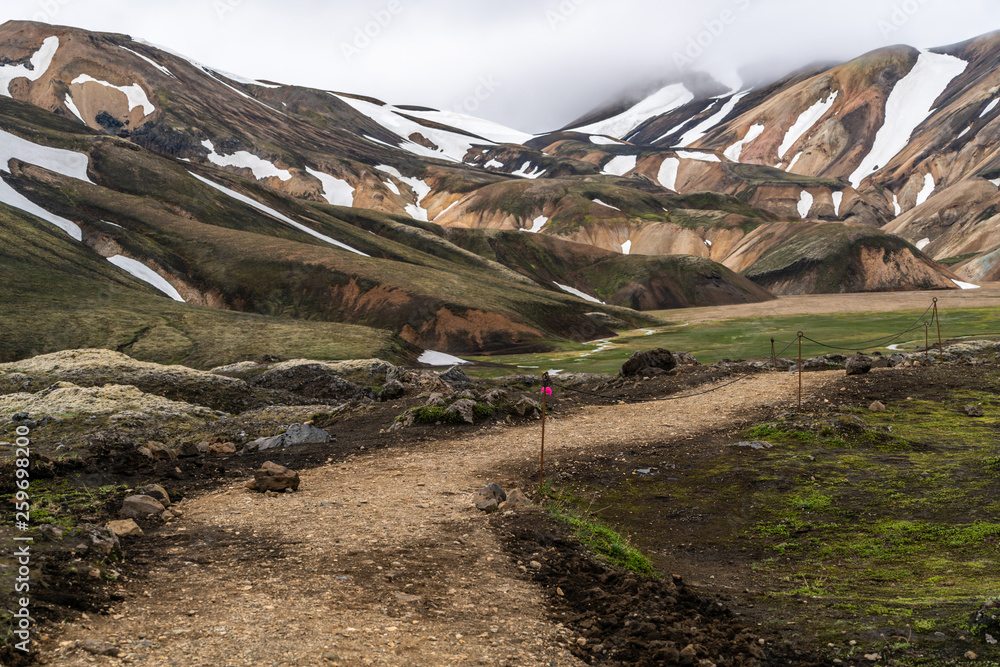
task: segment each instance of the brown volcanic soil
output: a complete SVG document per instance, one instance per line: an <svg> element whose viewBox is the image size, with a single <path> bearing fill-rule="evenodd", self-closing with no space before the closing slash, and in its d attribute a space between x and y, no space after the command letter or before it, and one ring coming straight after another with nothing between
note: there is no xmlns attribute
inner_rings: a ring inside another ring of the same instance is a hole
<svg viewBox="0 0 1000 667"><path fill-rule="evenodd" d="M813 664L809 658L746 629L723 605L678 581L645 581L622 575L594 562L542 513L531 510L490 518L471 508L470 493L490 481L531 491L538 445L538 424L408 429L396 434L380 433L400 406L383 405L327 427L338 439L336 445L276 454L275 461L301 469L303 483L298 493L271 497L246 492L242 484L259 460L233 457L219 461L219 469L181 467L183 480L167 481L175 495L185 495L182 520L149 529L145 538L125 541L124 577L110 587L111 598L89 609L104 609L48 634L36 656L42 664L93 664L94 657L76 642L106 641L143 664L230 665L257 664L438 664L577 665L582 655L598 664L660 664L690 644L697 657L718 664ZM659 445L679 447L789 406L797 379L784 373L753 376L710 394L666 402L603 405L581 404L586 395L561 395L548 422L547 468L553 476L572 469L578 459ZM712 375L698 372L657 379L633 389L662 396ZM840 374L816 373L804 377L808 390L819 391ZM618 384L608 390L627 397L631 385ZM101 656L102 664L124 664L120 659Z"/></svg>

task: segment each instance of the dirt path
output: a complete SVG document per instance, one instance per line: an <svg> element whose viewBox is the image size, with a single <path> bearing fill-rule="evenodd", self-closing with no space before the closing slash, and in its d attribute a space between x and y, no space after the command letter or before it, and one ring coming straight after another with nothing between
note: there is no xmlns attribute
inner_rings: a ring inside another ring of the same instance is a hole
<svg viewBox="0 0 1000 667"><path fill-rule="evenodd" d="M42 658L51 664L236 665L320 665L329 664L456 665L460 664L583 665L566 650L567 632L549 620L545 593L529 583L517 563L507 559L486 518L471 507L469 494L491 481L507 482L503 472L538 456L538 424L517 428L494 427L472 432L465 438L359 455L346 461L303 472L299 493L271 498L245 491L241 483L183 504L184 518L134 545L132 553L153 563L146 579L129 583L127 597L109 616L84 619L53 639ZM798 377L783 373L755 376L706 395L667 402L584 407L570 417L549 419L547 450L553 471L579 451L654 443L681 443L696 432L721 429L748 416L750 409L792 406ZM75 647L85 641L106 642L121 649L121 659L93 655ZM807 393L839 380L843 371L804 375ZM168 566L153 553L169 556Z"/></svg>

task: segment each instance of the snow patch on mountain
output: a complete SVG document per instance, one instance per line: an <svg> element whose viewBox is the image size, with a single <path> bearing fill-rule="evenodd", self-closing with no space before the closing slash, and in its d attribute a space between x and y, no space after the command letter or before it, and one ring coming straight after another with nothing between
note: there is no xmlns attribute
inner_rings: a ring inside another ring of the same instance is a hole
<svg viewBox="0 0 1000 667"><path fill-rule="evenodd" d="M894 214L897 218L901 213L902 209L897 196L894 192L893 194L893 200Z"/></svg>
<svg viewBox="0 0 1000 667"><path fill-rule="evenodd" d="M8 167L9 161L15 158L24 162L35 165L70 178L92 183L87 174L89 157L81 153L39 145L0 129L0 171L10 173ZM47 211L30 200L0 178L0 202L38 217L60 228L77 241L82 241L82 230L77 224Z"/></svg>
<svg viewBox="0 0 1000 667"><path fill-rule="evenodd" d="M484 119L456 112L435 110L417 111L400 109L396 114L400 113L457 129L484 139L491 143L510 144L524 144L532 139L533 135Z"/></svg>
<svg viewBox="0 0 1000 667"><path fill-rule="evenodd" d="M423 208L419 205L422 200L431 193L431 188L427 183L420 179L411 177L405 177L394 167L383 165L378 165L375 168L394 177L399 181L409 186L414 193L415 197L415 203L406 205L405 209L408 215L412 218L419 221L429 222L429 214L427 209ZM400 194L397 187L396 194Z"/></svg>
<svg viewBox="0 0 1000 667"><path fill-rule="evenodd" d="M799 151L785 169L786 172L791 172L792 170L803 154L803 152Z"/></svg>
<svg viewBox="0 0 1000 667"><path fill-rule="evenodd" d="M593 199L592 202L599 205L615 210L620 212L621 209L606 203L599 199Z"/></svg>
<svg viewBox="0 0 1000 667"><path fill-rule="evenodd" d="M179 293L168 281L144 264L136 260L120 255L117 255L107 258L109 262L125 271L141 281L147 283L176 301L185 302L183 298Z"/></svg>
<svg viewBox="0 0 1000 667"><path fill-rule="evenodd" d="M145 116L152 114L156 109L148 97L146 93L139 84L135 83L128 86L117 86L105 81L96 79L86 74L81 74L72 81L71 84L97 83L103 86L117 90L123 93L127 98L130 112L137 107L142 107Z"/></svg>
<svg viewBox="0 0 1000 667"><path fill-rule="evenodd" d="M484 168L488 169L492 168L497 169L501 169L505 166L502 162L492 159L485 163Z"/></svg>
<svg viewBox="0 0 1000 667"><path fill-rule="evenodd" d="M992 100L979 116L979 118L983 118L996 108L999 103L1000 105L1000 98Z"/></svg>
<svg viewBox="0 0 1000 667"><path fill-rule="evenodd" d="M744 148L761 136L765 129L765 125L761 124L755 124L750 127L743 138L730 146L724 152L725 157L735 162L739 162Z"/></svg>
<svg viewBox="0 0 1000 667"><path fill-rule="evenodd" d="M531 179L537 179L545 173L546 169L539 167L533 168L531 162L529 161L523 164L520 169L512 173L512 175ZM532 171L527 171L532 168Z"/></svg>
<svg viewBox="0 0 1000 667"><path fill-rule="evenodd" d="M804 189L801 193L797 208L800 218L806 219L812 207L814 200L814 196L805 190Z"/></svg>
<svg viewBox="0 0 1000 667"><path fill-rule="evenodd" d="M30 58L30 68L24 64L0 66L0 94L10 97L9 84L15 79L24 77L31 81L36 81L43 76L51 64L59 45L59 37L52 36L43 40L41 47Z"/></svg>
<svg viewBox="0 0 1000 667"><path fill-rule="evenodd" d="M629 255L631 250L632 242L631 240L627 240L621 245L622 254Z"/></svg>
<svg viewBox="0 0 1000 667"><path fill-rule="evenodd" d="M626 143L619 140L607 137L596 135L588 137L590 142L596 145L620 145Z"/></svg>
<svg viewBox="0 0 1000 667"><path fill-rule="evenodd" d="M677 145L682 146L688 146L694 143L700 139L712 129L718 125L732 112L735 107L750 91L744 91L733 96L723 104L719 111L689 130L682 136Z"/></svg>
<svg viewBox="0 0 1000 667"><path fill-rule="evenodd" d="M140 58L167 76L172 78L176 78L171 72L170 70L156 62L150 58L139 53L133 50L120 45L118 47Z"/></svg>
<svg viewBox="0 0 1000 667"><path fill-rule="evenodd" d="M676 184L680 162L679 158L669 157L662 161L657 178L658 182L664 187L671 190L676 191Z"/></svg>
<svg viewBox="0 0 1000 667"><path fill-rule="evenodd" d="M539 233L545 225L549 220L549 218L544 216L540 216L533 220L532 228L522 228L521 231L532 233Z"/></svg>
<svg viewBox="0 0 1000 667"><path fill-rule="evenodd" d="M580 132L598 135L605 135L621 138L625 138L640 125L651 118L667 113L693 100L695 95L680 83L664 87L627 110L613 117L574 129Z"/></svg>
<svg viewBox="0 0 1000 667"><path fill-rule="evenodd" d="M849 178L855 188L878 167L883 167L906 146L913 132L930 114L934 103L951 81L967 69L968 63L954 56L921 51L916 63L910 72L896 83L886 102L885 121L876 136L871 150Z"/></svg>
<svg viewBox="0 0 1000 667"><path fill-rule="evenodd" d="M448 366L470 364L470 362L448 354L431 350L425 350L418 358L418 363L434 366Z"/></svg>
<svg viewBox="0 0 1000 667"><path fill-rule="evenodd" d="M842 203L844 195L842 191L837 191L832 193L832 199L834 204L835 210L835 216L839 217Z"/></svg>
<svg viewBox="0 0 1000 667"><path fill-rule="evenodd" d="M955 285L964 290L980 289L980 286L952 279L952 281Z"/></svg>
<svg viewBox="0 0 1000 667"><path fill-rule="evenodd" d="M689 159L710 162L721 162L721 159L717 155L710 153L683 151L676 151L677 156L683 159Z"/></svg>
<svg viewBox="0 0 1000 667"><path fill-rule="evenodd" d="M598 299L572 287L555 282L554 283L557 287L563 291L583 299L589 302L605 305L605 302L601 301Z"/></svg>
<svg viewBox="0 0 1000 667"><path fill-rule="evenodd" d="M637 156L616 156L605 165L601 174L616 176L623 176L627 173L635 168L637 163Z"/></svg>
<svg viewBox="0 0 1000 667"><path fill-rule="evenodd" d="M369 255L341 242L331 238L295 221L276 210L262 204L251 198L216 183L206 178L192 172L187 172L194 178L240 202L267 214L313 237L335 246L365 257L369 257Z"/></svg>
<svg viewBox="0 0 1000 667"><path fill-rule="evenodd" d="M929 238L924 238L916 243L915 245L917 249L922 251L925 248L932 242Z"/></svg>
<svg viewBox="0 0 1000 667"><path fill-rule="evenodd" d="M818 101L801 114L788 130L778 150L778 157L783 158L786 152L822 118L832 107L839 94L835 91L825 98Z"/></svg>
<svg viewBox="0 0 1000 667"><path fill-rule="evenodd" d="M918 206L926 202L934 191L936 186L935 181L932 175L928 173L925 175L924 186L918 194L916 200L916 205Z"/></svg>
<svg viewBox="0 0 1000 667"><path fill-rule="evenodd" d="M355 190L347 181L319 171L306 167L306 172L321 181L323 188L322 196L332 205L349 207L353 207L354 203L354 194Z"/></svg>
<svg viewBox="0 0 1000 667"><path fill-rule="evenodd" d="M224 156L219 154L215 151L214 144L209 140L204 140L201 145L209 150L208 160L216 165L250 169L257 180L261 180L270 177L276 177L283 181L291 180L291 173L287 170L279 169L272 163L246 151L238 151L232 155Z"/></svg>
<svg viewBox="0 0 1000 667"><path fill-rule="evenodd" d="M70 112L74 114L80 121L86 124L86 122L82 116L81 112L79 110L76 106L72 98L70 93L66 93L65 98L65 103Z"/></svg>

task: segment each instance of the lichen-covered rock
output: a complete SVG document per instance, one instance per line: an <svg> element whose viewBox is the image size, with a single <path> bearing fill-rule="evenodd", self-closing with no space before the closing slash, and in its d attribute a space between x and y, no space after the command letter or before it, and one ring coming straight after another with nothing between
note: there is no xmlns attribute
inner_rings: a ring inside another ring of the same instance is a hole
<svg viewBox="0 0 1000 667"><path fill-rule="evenodd" d="M127 411L139 413L154 414L159 418L207 421L218 418L218 414L205 407L172 400L157 395L145 393L134 386L114 384L97 387L82 387L66 382L58 382L37 393L17 393L0 396L0 420L10 420L13 415L22 412L47 415L52 417L113 415Z"/></svg>
<svg viewBox="0 0 1000 667"><path fill-rule="evenodd" d="M300 481L298 473L268 460L259 470L254 472L254 480L246 485L249 489L261 492L271 491L282 492L288 489L295 491L299 489Z"/></svg>
<svg viewBox="0 0 1000 667"><path fill-rule="evenodd" d="M475 423L475 417L474 410L476 406L475 401L467 399L461 399L449 406L445 412L448 415L458 414L464 422L471 424Z"/></svg>

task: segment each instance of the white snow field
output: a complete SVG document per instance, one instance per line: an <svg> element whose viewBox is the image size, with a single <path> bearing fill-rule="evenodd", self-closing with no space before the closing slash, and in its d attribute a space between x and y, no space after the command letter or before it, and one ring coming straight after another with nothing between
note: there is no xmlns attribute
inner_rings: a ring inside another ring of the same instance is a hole
<svg viewBox="0 0 1000 667"><path fill-rule="evenodd" d="M621 245L622 254L629 255L631 250L632 242L631 240L627 240Z"/></svg>
<svg viewBox="0 0 1000 667"><path fill-rule="evenodd" d="M553 283L563 291L583 299L589 302L607 305L598 299L572 287L555 282Z"/></svg>
<svg viewBox="0 0 1000 667"><path fill-rule="evenodd" d="M991 101L979 116L981 119L987 115L997 107L998 103L1000 103L1000 98Z"/></svg>
<svg viewBox="0 0 1000 667"><path fill-rule="evenodd" d="M400 172L392 166L380 165L375 167L378 170L388 174L400 181L408 185L413 191L415 195L415 203L407 205L405 209L408 215L415 220L429 222L429 215L428 210L420 206L420 202L431 192L431 187L422 180L417 178L407 177L402 176ZM397 194L399 194L397 187Z"/></svg>
<svg viewBox="0 0 1000 667"><path fill-rule="evenodd" d="M828 94L827 98L818 101L801 114L788 130L778 149L778 157L783 158L786 152L826 114L833 105L839 93L835 91L831 94Z"/></svg>
<svg viewBox="0 0 1000 667"><path fill-rule="evenodd" d="M687 151L681 151L676 151L677 156L683 159L689 159L707 162L721 162L721 159L717 155L710 153Z"/></svg>
<svg viewBox="0 0 1000 667"><path fill-rule="evenodd" d="M837 191L832 193L832 197L835 208L835 215L839 217L842 203L844 195L842 191Z"/></svg>
<svg viewBox="0 0 1000 667"><path fill-rule="evenodd" d="M522 228L521 231L532 233L539 233L542 229L548 222L549 218L544 216L540 216L533 220L532 228Z"/></svg>
<svg viewBox="0 0 1000 667"><path fill-rule="evenodd" d="M260 203L248 197L216 183L192 172L187 172L193 177L211 187L239 201L271 216L313 237L340 248L362 256L369 257L367 254L348 245L315 231L308 227L297 222L275 210Z"/></svg>
<svg viewBox="0 0 1000 667"><path fill-rule="evenodd" d="M801 193L797 208L800 218L806 219L812 207L814 200L814 196L805 190L804 189Z"/></svg>
<svg viewBox="0 0 1000 667"><path fill-rule="evenodd" d="M141 86L136 83L126 86L117 86L105 81L96 79L86 74L81 74L74 79L70 84L75 85L89 83L96 83L100 85L120 91L125 95L128 101L130 111L137 107L142 107L145 116L152 114L156 109Z"/></svg>
<svg viewBox="0 0 1000 667"><path fill-rule="evenodd" d="M529 179L536 179L540 177L545 173L546 169L539 167L533 167L530 161L524 163L520 169L512 173L511 175L523 177Z"/></svg>
<svg viewBox="0 0 1000 667"><path fill-rule="evenodd" d="M747 91L734 95L722 105L719 111L689 130L682 136L677 145L682 147L691 145L700 139L712 129L721 123L733 110L740 100L750 93Z"/></svg>
<svg viewBox="0 0 1000 667"><path fill-rule="evenodd" d="M590 142L596 145L620 145L624 143L622 141L608 137L596 135L588 137Z"/></svg>
<svg viewBox="0 0 1000 667"><path fill-rule="evenodd" d="M82 116L81 112L79 110L76 106L72 98L70 93L67 92L65 96L65 103L68 109L82 122L86 125L86 122Z"/></svg>
<svg viewBox="0 0 1000 667"><path fill-rule="evenodd" d="M882 168L906 146L913 132L930 114L934 103L951 81L965 70L969 63L954 56L921 51L916 63L910 72L896 83L886 102L885 121L876 136L871 150L849 178L855 188L878 167Z"/></svg>
<svg viewBox="0 0 1000 667"><path fill-rule="evenodd" d="M735 162L739 162L744 147L748 145L760 137L766 128L763 124L754 124L748 130L743 138L730 146L724 152L725 157Z"/></svg>
<svg viewBox="0 0 1000 667"><path fill-rule="evenodd" d="M353 207L354 203L354 195L355 189L345 180L333 176L307 167L306 172L320 180L323 186L323 197L332 205L349 207Z"/></svg>
<svg viewBox="0 0 1000 667"><path fill-rule="evenodd" d="M616 156L605 165L601 174L616 176L623 176L634 169L637 163L637 156Z"/></svg>
<svg viewBox="0 0 1000 667"><path fill-rule="evenodd" d="M924 238L916 243L915 246L918 250L924 250L932 241L928 238Z"/></svg>
<svg viewBox="0 0 1000 667"><path fill-rule="evenodd" d="M952 279L952 282L957 286L964 290L980 289L980 286Z"/></svg>
<svg viewBox="0 0 1000 667"><path fill-rule="evenodd" d="M31 70L24 64L0 66L0 93L10 98L9 86L10 82L17 78L26 78L31 81L36 81L42 77L48 69L59 46L59 37L52 36L43 40L41 47L30 57Z"/></svg>
<svg viewBox="0 0 1000 667"><path fill-rule="evenodd" d="M606 203L599 199L593 199L592 202L599 205L618 211L621 211L621 209Z"/></svg>
<svg viewBox="0 0 1000 667"><path fill-rule="evenodd" d="M695 95L682 84L678 83L667 86L646 98L627 110L613 117L584 126L571 129L584 133L595 135L606 135L623 139L640 125L651 118L667 113L693 100Z"/></svg>
<svg viewBox="0 0 1000 667"><path fill-rule="evenodd" d="M935 181L932 175L928 173L925 175L924 186L918 194L916 200L917 207L927 201L934 191L936 186Z"/></svg>
<svg viewBox="0 0 1000 667"><path fill-rule="evenodd" d="M247 151L238 151L231 155L222 156L216 152L213 143L209 140L203 140L202 145L209 150L208 160L216 165L250 169L257 180L261 180L270 177L276 177L283 181L287 181L291 179L290 171L277 168L274 164Z"/></svg>
<svg viewBox="0 0 1000 667"><path fill-rule="evenodd" d="M679 158L669 157L664 159L659 170L657 179L660 184L664 187L671 190L676 191L676 184L680 162Z"/></svg>
<svg viewBox="0 0 1000 667"><path fill-rule="evenodd" d="M57 149L33 143L0 129L0 171L9 172L8 165L10 160L15 158L70 178L92 183L87 174L89 159L87 155L63 149ZM47 211L31 201L0 178L0 202L34 215L60 228L77 241L82 241L82 230L77 224Z"/></svg>
<svg viewBox="0 0 1000 667"><path fill-rule="evenodd" d="M127 272L136 278L154 287L174 300L181 302L186 302L179 293L168 281L144 264L136 260L120 255L116 255L106 259L111 263Z"/></svg>
<svg viewBox="0 0 1000 667"><path fill-rule="evenodd" d="M123 46L119 46L124 50L140 58L167 76L172 78L176 78L170 71L170 70L151 59L131 49L129 49Z"/></svg>
<svg viewBox="0 0 1000 667"><path fill-rule="evenodd" d="M448 366L468 364L472 362L470 362L448 354L431 350L425 350L418 358L418 362L428 365L435 366Z"/></svg>
<svg viewBox="0 0 1000 667"><path fill-rule="evenodd" d="M496 169L500 169L504 168L505 164L494 159L491 159L482 166L487 169L493 168Z"/></svg>

